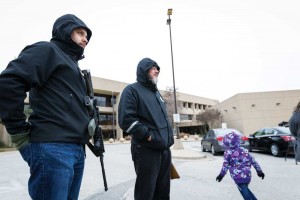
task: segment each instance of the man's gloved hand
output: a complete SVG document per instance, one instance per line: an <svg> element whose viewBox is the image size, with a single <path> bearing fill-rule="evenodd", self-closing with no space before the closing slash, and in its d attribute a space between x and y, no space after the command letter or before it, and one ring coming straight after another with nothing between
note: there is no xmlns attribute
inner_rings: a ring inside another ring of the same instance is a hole
<svg viewBox="0 0 300 200"><path fill-rule="evenodd" d="M265 175L262 171L261 172L257 172L257 175L263 179L264 179Z"/></svg>
<svg viewBox="0 0 300 200"><path fill-rule="evenodd" d="M216 181L221 182L223 178L223 176L222 175L218 175L216 178Z"/></svg>
<svg viewBox="0 0 300 200"><path fill-rule="evenodd" d="M18 150L19 150L25 146L29 143L29 130L28 132L19 134L9 134L9 135L11 139L11 141Z"/></svg>

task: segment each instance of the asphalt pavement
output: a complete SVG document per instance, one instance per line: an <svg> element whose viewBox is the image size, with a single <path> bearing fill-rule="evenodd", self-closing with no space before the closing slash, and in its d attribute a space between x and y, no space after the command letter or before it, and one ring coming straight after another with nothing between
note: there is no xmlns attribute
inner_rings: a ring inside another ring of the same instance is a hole
<svg viewBox="0 0 300 200"><path fill-rule="evenodd" d="M96 193L84 199L87 200L109 200L113 199L128 200L134 200L134 194L135 174L132 179L121 183L114 187L109 188L109 192L104 192ZM200 160L207 158L206 154L199 151L194 150L191 148L185 148L183 144L183 143L192 142L198 142L198 144L200 144L200 140L199 138L195 139L192 135L191 137L184 139L183 138L176 140L175 138L175 142L174 144L171 148L172 159L173 161L171 162L175 163L177 159L182 160L189 160L193 161ZM105 145L117 145L130 143L130 141L122 141L124 142L116 141L112 142L112 139L111 142L107 141L106 140ZM173 179L172 182L175 182L180 179ZM120 197L119 193L123 193L122 197ZM179 178L182 179L182 177ZM176 163L175 166L177 165Z"/></svg>
<svg viewBox="0 0 300 200"><path fill-rule="evenodd" d="M207 200L241 200L243 199L236 186L228 173L220 183L216 181L216 177L219 173L223 162L223 155L214 156L209 152L201 152L201 148L200 139L196 140L191 137L186 140L181 139L184 149L178 148L179 145L174 144L171 148L172 154L172 161L180 175L180 179L172 179L171 184L170 200L184 200L182 199L196 200L200 199ZM249 187L259 200L299 199L300 193L296 188L300 187L300 175L299 170L300 165L296 165L292 155L286 160L281 157L275 157L267 153L252 152L252 154L261 166L266 176L263 180L257 176L255 170L251 167L252 175L252 179ZM134 171L130 171L133 163L129 163L126 173L130 178L123 177L119 179L117 185L112 186L107 192L95 192L83 200L133 200L135 177ZM121 170L125 166L120 166L117 170Z"/></svg>
<svg viewBox="0 0 300 200"><path fill-rule="evenodd" d="M212 156L211 152L201 152L200 139L196 140L191 137L186 140L182 139L183 149L177 147L181 145L173 145L171 149L172 153L172 161L181 178L171 180L171 185L170 200L183 200L183 199L196 200L200 199L207 200L242 200L241 195L228 173L219 184L215 179L220 171L223 160L223 155ZM99 158L94 156L88 149L87 152L85 170L80 193L79 200L133 200L134 186L136 177L130 152L130 141L126 141L122 142L118 141L111 143L106 140L105 144L104 163L108 185L108 191L104 191L104 188ZM261 166L266 176L263 181L257 176L254 169L252 169L253 177L249 187L259 200L299 199L300 191L296 189L300 187L300 164L296 165L292 156L285 160L284 157L275 157L266 153L251 152ZM30 200L27 189L27 184L29 176L29 170L28 166L23 160L17 151L0 152L0 200L14 200L19 199L26 200Z"/></svg>
<svg viewBox="0 0 300 200"><path fill-rule="evenodd" d="M183 145L184 142L195 142L199 141L199 144L201 139L201 138L194 139L196 138L193 135L185 139L182 138L177 140L178 139L174 139L175 141L174 145L171 147L172 157L172 158L179 159L191 159L193 160L202 159L206 158L206 154L205 154L201 152L190 149L184 148ZM105 145L112 144L112 145L117 144L126 143L130 143L130 141L126 140L123 142L117 141L111 142L107 141L106 140ZM112 139L111 141L113 141Z"/></svg>

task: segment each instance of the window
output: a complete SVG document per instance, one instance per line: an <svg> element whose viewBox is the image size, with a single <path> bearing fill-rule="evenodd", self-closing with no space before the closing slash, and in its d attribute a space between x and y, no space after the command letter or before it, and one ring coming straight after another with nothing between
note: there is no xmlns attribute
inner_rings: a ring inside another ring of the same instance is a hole
<svg viewBox="0 0 300 200"><path fill-rule="evenodd" d="M95 94L95 99L97 99L97 106L106 107L112 107L112 103L116 104L115 103L116 96L109 95L99 94ZM113 98L114 100L114 101L112 100Z"/></svg>
<svg viewBox="0 0 300 200"><path fill-rule="evenodd" d="M112 114L107 114L101 113L99 117L100 119L100 125L113 125L113 118L114 120L114 124L116 124L115 119L116 121L115 116L114 118Z"/></svg>
<svg viewBox="0 0 300 200"><path fill-rule="evenodd" d="M268 128L264 130L264 135L274 135L275 133L276 132L272 129Z"/></svg>
<svg viewBox="0 0 300 200"><path fill-rule="evenodd" d="M214 138L214 133L211 129L208 133L208 137L209 139Z"/></svg>
<svg viewBox="0 0 300 200"><path fill-rule="evenodd" d="M263 134L263 130L260 130L258 131L253 135L258 136L262 136Z"/></svg>
<svg viewBox="0 0 300 200"><path fill-rule="evenodd" d="M188 120L188 115L186 114L181 114L180 117L181 120Z"/></svg>
<svg viewBox="0 0 300 200"><path fill-rule="evenodd" d="M192 117L194 116L186 114L181 114L180 116L180 120L192 120Z"/></svg>

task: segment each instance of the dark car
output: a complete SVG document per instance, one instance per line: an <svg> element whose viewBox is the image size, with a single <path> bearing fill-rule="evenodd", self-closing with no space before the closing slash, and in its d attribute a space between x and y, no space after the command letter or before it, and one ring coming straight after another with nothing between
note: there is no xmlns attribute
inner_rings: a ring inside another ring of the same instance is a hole
<svg viewBox="0 0 300 200"><path fill-rule="evenodd" d="M295 139L290 132L289 128L287 127L268 127L260 129L253 134L250 134L249 138L250 146L251 150L255 150L266 151L271 152L273 156L280 156L284 154L288 149L293 147L293 142Z"/></svg>
<svg viewBox="0 0 300 200"><path fill-rule="evenodd" d="M240 135L241 139L241 146L249 150L250 148L248 138L239 131L235 129L227 128L219 128L215 129L212 129L207 132L204 136L201 141L201 146L202 152L209 151L211 151L213 155L217 155L219 153L224 152L225 148L226 148L223 143L223 137L228 133L232 131Z"/></svg>

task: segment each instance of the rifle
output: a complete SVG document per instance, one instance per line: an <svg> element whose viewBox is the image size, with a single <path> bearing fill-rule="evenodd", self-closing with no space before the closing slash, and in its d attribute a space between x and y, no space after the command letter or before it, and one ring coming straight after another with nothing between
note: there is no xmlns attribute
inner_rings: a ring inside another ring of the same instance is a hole
<svg viewBox="0 0 300 200"><path fill-rule="evenodd" d="M94 145L89 141L87 145L96 157L100 157L100 162L102 170L102 173L105 191L107 191L108 190L105 171L104 166L103 157L104 157L103 153L105 153L101 126L100 128L99 124L100 118L99 109L97 106L97 100L94 96L93 88L92 84L91 75L89 70L82 70L83 75L85 82L87 91L87 95L89 95L84 98L85 104L88 108L91 119L88 126L88 131L91 137L93 137Z"/></svg>

